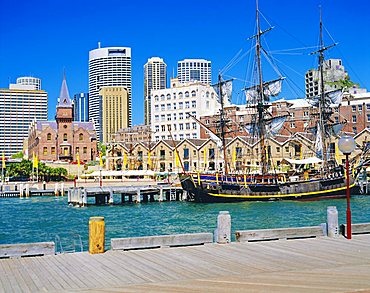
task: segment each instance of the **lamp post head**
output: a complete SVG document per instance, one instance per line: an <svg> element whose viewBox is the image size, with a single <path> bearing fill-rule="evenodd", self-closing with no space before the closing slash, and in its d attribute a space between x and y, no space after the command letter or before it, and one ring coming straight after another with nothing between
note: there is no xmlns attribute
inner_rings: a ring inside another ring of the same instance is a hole
<svg viewBox="0 0 370 293"><path fill-rule="evenodd" d="M355 141L353 137L348 135L343 135L338 141L338 147L341 152L346 155L347 155L351 154L354 150L356 146L356 145Z"/></svg>

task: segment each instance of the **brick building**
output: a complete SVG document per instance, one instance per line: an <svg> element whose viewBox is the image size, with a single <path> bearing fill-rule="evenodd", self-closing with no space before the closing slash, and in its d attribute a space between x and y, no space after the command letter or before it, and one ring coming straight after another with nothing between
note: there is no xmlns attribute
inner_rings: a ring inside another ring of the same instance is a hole
<svg viewBox="0 0 370 293"><path fill-rule="evenodd" d="M81 161L87 162L95 159L97 152L96 132L93 122L73 122L73 106L69 94L65 77L63 80L56 111L55 121L40 121L34 120L29 127L28 138L28 156L30 160L35 153L40 161L77 161L76 155L79 154Z"/></svg>

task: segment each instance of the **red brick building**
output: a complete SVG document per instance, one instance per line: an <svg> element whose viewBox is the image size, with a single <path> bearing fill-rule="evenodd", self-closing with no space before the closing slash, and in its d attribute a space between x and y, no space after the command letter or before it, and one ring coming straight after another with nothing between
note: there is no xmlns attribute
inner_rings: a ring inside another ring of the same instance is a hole
<svg viewBox="0 0 370 293"><path fill-rule="evenodd" d="M29 127L28 144L28 150L29 160L35 153L40 161L77 161L76 155L79 154L80 160L86 162L94 160L97 154L96 132L93 122L73 122L73 106L69 96L67 84L64 77L62 84L58 103L56 109L56 121L33 121Z"/></svg>

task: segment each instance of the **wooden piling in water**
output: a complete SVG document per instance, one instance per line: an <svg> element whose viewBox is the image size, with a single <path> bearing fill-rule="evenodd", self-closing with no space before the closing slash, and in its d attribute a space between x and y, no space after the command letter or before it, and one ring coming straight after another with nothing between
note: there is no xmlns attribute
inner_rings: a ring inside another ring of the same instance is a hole
<svg viewBox="0 0 370 293"><path fill-rule="evenodd" d="M89 222L89 253L94 254L100 253L104 253L105 243L105 226L104 217L90 217Z"/></svg>

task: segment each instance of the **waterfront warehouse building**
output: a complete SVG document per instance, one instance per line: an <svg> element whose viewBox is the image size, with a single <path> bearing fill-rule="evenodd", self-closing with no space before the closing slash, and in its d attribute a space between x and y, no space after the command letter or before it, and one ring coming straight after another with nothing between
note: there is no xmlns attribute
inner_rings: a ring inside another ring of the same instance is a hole
<svg viewBox="0 0 370 293"><path fill-rule="evenodd" d="M88 93L79 93L74 95L73 102L73 111L74 121L84 122L88 122L89 121L88 110L89 101L89 97Z"/></svg>
<svg viewBox="0 0 370 293"><path fill-rule="evenodd" d="M92 122L73 122L73 109L72 102L69 95L66 79L64 77L62 84L57 106L56 111L55 121L39 121L36 119L30 124L28 135L28 156L31 160L34 154L38 157L39 161L65 161L70 162L72 161L77 162L77 154L79 154L80 161L87 162L95 160L97 153L97 148L95 127Z"/></svg>
<svg viewBox="0 0 370 293"><path fill-rule="evenodd" d="M31 83L26 83L23 77L19 79L17 79L17 84L10 84L9 89L0 89L0 153L8 157L23 150L23 142L28 136L28 129L31 122L35 119L39 121L46 121L48 116L48 93L40 88L41 84L41 80L37 78L27 78Z"/></svg>
<svg viewBox="0 0 370 293"><path fill-rule="evenodd" d="M122 86L127 90L128 96L129 126L131 126L131 92L132 88L131 73L131 48L125 47L112 47L100 48L100 44L98 48L89 52L89 119L95 123L97 133L100 134L102 133L100 128L101 122L100 118L101 116L100 100L99 93L103 86ZM97 138L100 140L103 138L99 137Z"/></svg>
<svg viewBox="0 0 370 293"><path fill-rule="evenodd" d="M101 123L101 134L102 142L107 142L111 141L114 135L118 130L123 128L127 128L129 124L129 115L130 117L129 104L128 91L123 87L109 87L103 86L99 92L101 104L101 115L100 119Z"/></svg>
<svg viewBox="0 0 370 293"><path fill-rule="evenodd" d="M151 91L153 90L166 89L166 65L162 58L156 57L151 57L144 66L144 121L145 125L151 125L151 119L150 121L151 115Z"/></svg>
<svg viewBox="0 0 370 293"><path fill-rule="evenodd" d="M157 90L152 91L153 100L152 98L151 118L152 122L151 126L152 136L152 140L157 141L167 139L182 140L186 138L190 139L195 139L200 137L200 126L189 114L199 120L202 115L213 115L220 109L220 105L217 95L212 86L198 82L179 83L177 79L171 79L171 87L167 89Z"/></svg>
<svg viewBox="0 0 370 293"><path fill-rule="evenodd" d="M204 84L211 84L211 61L203 59L185 59L178 62L177 73L177 77L180 83L182 83L198 81Z"/></svg>

